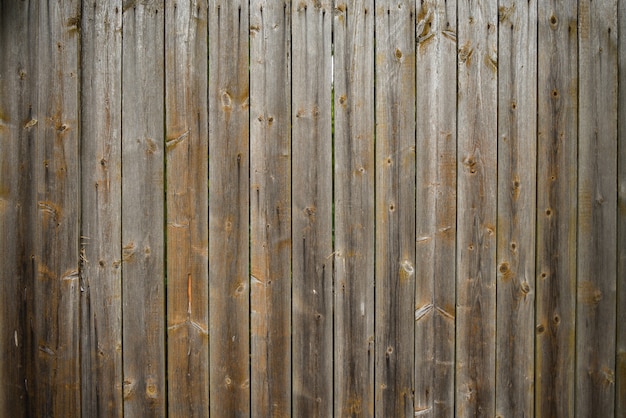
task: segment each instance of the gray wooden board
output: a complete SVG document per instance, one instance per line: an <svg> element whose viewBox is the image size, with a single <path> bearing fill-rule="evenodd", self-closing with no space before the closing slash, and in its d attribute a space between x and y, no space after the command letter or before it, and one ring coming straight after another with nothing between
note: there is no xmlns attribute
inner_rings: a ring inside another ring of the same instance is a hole
<svg viewBox="0 0 626 418"><path fill-rule="evenodd" d="M81 50L81 142L80 153L81 175L81 378L82 417L119 417L123 416L122 383L122 367L121 214L121 194L122 178L121 155L122 115L121 111L122 53L122 1L113 1L92 5L83 4L82 15L80 20L82 37Z"/></svg>
<svg viewBox="0 0 626 418"><path fill-rule="evenodd" d="M425 417L454 416L455 343L456 249L456 189L457 179L456 156L457 135L456 122L456 62L457 58L456 5L442 0L430 0L418 4L416 26L416 180L416 232L415 347L415 413Z"/></svg>
<svg viewBox="0 0 626 418"><path fill-rule="evenodd" d="M376 2L375 26L376 34L375 56L376 82L375 98L376 108L376 139L375 148L376 198L376 251L375 334L376 338L375 367L375 416L413 416L414 328L415 266L415 100L415 3L410 1L389 0Z"/></svg>
<svg viewBox="0 0 626 418"><path fill-rule="evenodd" d="M537 1L521 2L509 1L500 1L499 14L498 96L498 163L497 290L496 393L496 415L501 416L530 416L534 415L535 287L535 223L536 219L537 69Z"/></svg>
<svg viewBox="0 0 626 418"><path fill-rule="evenodd" d="M248 63L249 29L247 1L213 0L209 3L209 132L210 177L209 204L210 354L210 413L214 416L250 416L250 366L249 207L249 96Z"/></svg>
<svg viewBox="0 0 626 418"><path fill-rule="evenodd" d="M617 177L617 0L609 0L593 3L589 0L580 0L579 5L578 21L579 33L579 92L578 195L577 290L576 321L576 415L581 416L614 416L615 407L616 274L616 218L617 210L615 189Z"/></svg>
<svg viewBox="0 0 626 418"><path fill-rule="evenodd" d="M251 410L252 416L287 416L291 411L291 174L291 38L291 1L253 0L250 5L250 150L251 288Z"/></svg>
<svg viewBox="0 0 626 418"><path fill-rule="evenodd" d="M575 346L576 247L577 201L577 103L578 93L577 2L572 0L538 2L538 83L537 207L536 302L535 405L535 414L540 417L548 417L560 415L574 416L574 377Z"/></svg>
<svg viewBox="0 0 626 418"><path fill-rule="evenodd" d="M123 13L122 166L122 242L123 324L124 414L132 416L164 416L166 412L165 351L164 248L164 53L164 6L161 0L125 3Z"/></svg>
<svg viewBox="0 0 626 418"><path fill-rule="evenodd" d="M333 253L332 232L332 178L331 55L332 5L330 0L320 1L309 0L292 3L292 136L292 249L293 276L292 311L293 325L292 348L292 416L333 416L333 286L332 277Z"/></svg>

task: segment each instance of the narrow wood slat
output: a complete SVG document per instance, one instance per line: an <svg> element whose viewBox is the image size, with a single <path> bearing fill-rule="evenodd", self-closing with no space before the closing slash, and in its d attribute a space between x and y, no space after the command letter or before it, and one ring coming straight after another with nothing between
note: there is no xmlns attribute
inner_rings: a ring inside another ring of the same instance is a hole
<svg viewBox="0 0 626 418"><path fill-rule="evenodd" d="M34 5L30 11L36 18L36 36L32 45L37 66L32 74L36 79L36 92L31 103L35 135L31 157L34 161L31 180L35 186L35 199L27 202L33 209L27 221L34 224L32 258L34 279L32 288L33 302L29 323L33 356L33 374L27 377L32 416L78 416L81 410L80 395L79 331L80 296L79 275L80 215L79 128L79 69L80 41L78 24L80 17L80 1L64 1L48 5Z"/></svg>
<svg viewBox="0 0 626 418"><path fill-rule="evenodd" d="M416 32L417 45L416 58L417 101L416 106L416 155L417 161L416 184L416 267L415 344L415 412L424 417L454 416L455 343L456 265L456 190L457 178L456 157L457 153L456 104L456 61L457 57L456 4L440 0L428 0L418 5Z"/></svg>
<svg viewBox="0 0 626 418"><path fill-rule="evenodd" d="M536 220L537 94L537 1L519 2L508 0L500 2L499 12L498 101L498 164L497 289L496 416L534 416L535 300L535 230L533 226Z"/></svg>
<svg viewBox="0 0 626 418"><path fill-rule="evenodd" d="M374 416L374 224L375 214L374 191L374 131L374 5L372 0L359 1L355 0L344 1L336 0L334 14L334 87L335 135L334 139L335 231L334 269L335 279L335 318L334 413L338 416Z"/></svg>
<svg viewBox="0 0 626 418"><path fill-rule="evenodd" d="M458 3L458 144L458 184L457 287L456 412L458 416L495 415L496 293L496 258L497 142L497 1L491 0L477 4L471 1L464 0Z"/></svg>
<svg viewBox="0 0 626 418"><path fill-rule="evenodd" d="M615 411L616 287L617 274L616 267L616 225L617 139L617 0L609 0L593 3L589 0L580 0L578 17L579 33L579 85L578 208L576 340L576 415L581 416L613 416Z"/></svg>
<svg viewBox="0 0 626 418"><path fill-rule="evenodd" d="M616 317L617 327L616 356L616 396L615 416L626 416L626 283L623 278L626 277L626 2L620 1L618 5L618 122L618 200L617 214L618 218L617 233L617 279L617 313Z"/></svg>
<svg viewBox="0 0 626 418"><path fill-rule="evenodd" d="M81 144L80 151L81 177L81 376L82 417L121 417L123 413L122 382L122 364L121 217L121 155L122 115L121 111L122 53L122 1L91 4L83 3L81 21L81 53L82 71L81 94Z"/></svg>
<svg viewBox="0 0 626 418"><path fill-rule="evenodd" d="M376 75L376 142L375 146L376 182L376 251L375 334L376 338L375 371L375 416L409 417L414 415L413 400L414 345L415 247L415 83L415 3L410 1L388 0L376 2Z"/></svg>
<svg viewBox="0 0 626 418"><path fill-rule="evenodd" d="M332 66L331 55L332 5L330 0L321 1L305 0L292 3L292 120L292 210L293 280L292 312L293 324L292 351L293 416L304 417L308 416L323 417L333 415L333 350L332 213L332 157L331 76Z"/></svg>
<svg viewBox="0 0 626 418"><path fill-rule="evenodd" d="M577 2L570 0L557 0L550 2L538 2L538 81L537 210L536 316L535 391L535 412L538 417L574 416L574 377L575 346L576 247L577 199L577 99L578 95Z"/></svg>
<svg viewBox="0 0 626 418"><path fill-rule="evenodd" d="M198 0L191 2L166 2L165 15L165 78L166 152L167 256L167 366L168 410L170 416L205 417L209 406L209 370L208 331L209 327L208 280L208 195L207 54L207 0Z"/></svg>
<svg viewBox="0 0 626 418"><path fill-rule="evenodd" d="M28 7L24 3L12 4L4 2L0 4L0 233L0 253L2 267L0 271L0 365L0 379L2 386L0 393L0 416L15 417L27 417L29 408L26 380L26 366L29 348L26 339L29 332L26 318L28 314L24 291L29 273L26 267L30 262L29 238L32 233L27 215L28 200L32 187L30 183L30 149L34 131L31 124L30 95L35 83L32 64L23 51L29 47L30 33Z"/></svg>
<svg viewBox="0 0 626 418"><path fill-rule="evenodd" d="M131 416L164 416L166 411L165 352L164 249L164 140L164 6L162 1L155 0L126 4L123 13L122 164L123 324L124 414Z"/></svg>
<svg viewBox="0 0 626 418"><path fill-rule="evenodd" d="M249 46L248 1L212 0L209 5L209 150L210 160L209 227L210 329L210 412L212 416L250 416L250 343L249 230L249 87L248 56Z"/></svg>
<svg viewBox="0 0 626 418"><path fill-rule="evenodd" d="M277 1L254 0L250 4L250 144L251 265L251 380L252 384L251 405L252 416L285 416L291 413L291 168L291 38L290 1Z"/></svg>

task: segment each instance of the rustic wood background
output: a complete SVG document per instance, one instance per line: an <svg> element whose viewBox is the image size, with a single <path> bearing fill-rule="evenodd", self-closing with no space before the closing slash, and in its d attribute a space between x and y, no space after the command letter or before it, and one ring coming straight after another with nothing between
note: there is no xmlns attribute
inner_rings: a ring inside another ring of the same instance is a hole
<svg viewBox="0 0 626 418"><path fill-rule="evenodd" d="M0 0L0 417L282 417L286 416L467 417L626 417L626 123L626 7L624 0L588 0L170 0Z"/></svg>

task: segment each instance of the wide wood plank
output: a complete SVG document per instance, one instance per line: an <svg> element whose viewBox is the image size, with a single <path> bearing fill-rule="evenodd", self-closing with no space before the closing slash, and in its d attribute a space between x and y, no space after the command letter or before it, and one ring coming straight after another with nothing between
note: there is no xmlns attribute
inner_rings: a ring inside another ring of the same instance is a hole
<svg viewBox="0 0 626 418"><path fill-rule="evenodd" d="M121 155L122 115L121 111L122 55L122 0L93 4L83 3L81 22L82 43L81 48L82 76L81 91L81 254L81 378L82 416L87 417L121 417L123 413L122 382L122 353L121 212Z"/></svg>
<svg viewBox="0 0 626 418"><path fill-rule="evenodd" d="M27 377L31 416L78 416L81 410L80 387L79 337L80 313L79 260L80 232L79 228L80 206L79 120L79 73L80 40L78 24L80 17L80 1L63 1L44 6L34 5L30 11L36 18L36 37L31 47L37 62L36 70L32 74L36 79L37 91L32 99L32 115L29 122L35 133L31 157L34 161L31 174L35 189L35 199L27 202L37 213L26 221L34 223L32 257L34 279L32 288L33 298L28 332L32 333L33 374Z"/></svg>
<svg viewBox="0 0 626 418"><path fill-rule="evenodd" d="M167 366L168 410L170 416L205 417L209 406L209 358L208 343L209 315L208 292L208 174L207 49L207 0L188 2L166 2L165 35L165 78L166 152L167 252Z"/></svg>
<svg viewBox="0 0 626 418"><path fill-rule="evenodd" d="M501 416L532 416L534 412L535 303L535 230L532 226L536 222L537 89L537 1L519 2L512 0L501 1L499 9L498 103L498 164L497 285L496 394L496 415Z"/></svg>
<svg viewBox="0 0 626 418"><path fill-rule="evenodd" d="M252 0L250 4L250 137L251 275L251 348L252 416L288 416L291 411L291 155L291 68L290 64L291 42L291 1Z"/></svg>
<svg viewBox="0 0 626 418"><path fill-rule="evenodd" d="M334 413L338 416L374 416L374 221L375 217L374 186L375 163L374 156L374 5L372 0L336 0L334 12L334 90L335 132L334 143L335 155L334 166L335 243L334 260L335 288L335 322Z"/></svg>
<svg viewBox="0 0 626 418"><path fill-rule="evenodd" d="M589 0L579 0L579 87L578 206L576 338L576 411L577 416L613 416L615 409L615 384L616 290L617 277L616 267L617 195L615 191L617 175L617 0L608 0L593 3Z"/></svg>
<svg viewBox="0 0 626 418"><path fill-rule="evenodd" d="M320 417L333 416L333 336L332 227L332 122L331 113L332 63L331 58L332 2L328 0L321 1L306 0L292 3L292 78L292 212L293 278L292 309L293 327L292 348L293 416L305 417L309 416Z"/></svg>
<svg viewBox="0 0 626 418"><path fill-rule="evenodd" d="M457 284L456 411L457 416L495 415L496 269L497 127L497 1L493 0L477 3L467 0L458 2L458 160Z"/></svg>
<svg viewBox="0 0 626 418"><path fill-rule="evenodd" d="M123 324L124 414L131 416L160 417L166 414L165 350L164 249L164 53L164 6L161 0L126 2L123 14L122 157L122 178Z"/></svg>
<svg viewBox="0 0 626 418"><path fill-rule="evenodd" d="M556 0L551 2L538 2L538 105L537 186L536 323L535 384L535 412L538 417L574 416L574 371L575 349L576 245L577 201L577 98L578 94L577 27L577 0Z"/></svg>
<svg viewBox="0 0 626 418"><path fill-rule="evenodd" d="M457 57L456 4L441 0L428 0L417 4L416 92L416 238L415 341L415 412L424 417L437 417L454 416L455 343L456 267L456 191L457 179L456 156L457 152L456 105L456 63Z"/></svg>
<svg viewBox="0 0 626 418"><path fill-rule="evenodd" d="M209 106L210 190L209 203L210 353L210 412L212 416L250 416L250 331L249 242L249 87L248 56L249 46L248 1L212 0L209 6Z"/></svg>
<svg viewBox="0 0 626 418"><path fill-rule="evenodd" d="M30 149L33 139L30 99L31 90L36 86L32 63L23 52L32 40L32 28L30 24L27 4L2 2L0 6L0 233L0 253L2 267L0 271L0 366L0 416L21 418L28 416L29 404L26 382L26 368L28 353L33 350L27 344L29 329L26 319L30 306L26 305L25 291L31 273L27 267L31 262L31 251L29 247L32 224L28 218L28 201L33 186L30 185L31 163Z"/></svg>
<svg viewBox="0 0 626 418"><path fill-rule="evenodd" d="M376 281L375 304L376 308L375 327L376 344L375 359L375 416L413 417L414 327L415 267L415 88L415 3L411 1L388 0L376 2L375 28L376 32L376 88L375 93L376 113L376 135L375 166L376 178Z"/></svg>

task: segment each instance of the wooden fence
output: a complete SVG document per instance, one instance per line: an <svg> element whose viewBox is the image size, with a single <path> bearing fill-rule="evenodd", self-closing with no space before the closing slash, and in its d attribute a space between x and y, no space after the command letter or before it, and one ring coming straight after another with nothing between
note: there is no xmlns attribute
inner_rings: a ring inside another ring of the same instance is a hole
<svg viewBox="0 0 626 418"><path fill-rule="evenodd" d="M626 44L626 2L615 0L335 0L74 0L36 1L0 0L0 417L377 416L626 417L626 144Z"/></svg>

